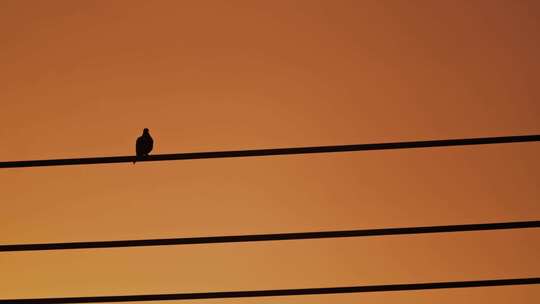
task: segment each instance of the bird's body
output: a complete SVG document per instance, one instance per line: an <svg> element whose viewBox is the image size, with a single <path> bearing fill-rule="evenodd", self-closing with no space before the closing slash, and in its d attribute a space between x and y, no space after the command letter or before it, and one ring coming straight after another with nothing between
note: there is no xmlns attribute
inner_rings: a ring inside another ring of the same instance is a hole
<svg viewBox="0 0 540 304"><path fill-rule="evenodd" d="M145 158L151 152L153 148L153 140L149 133L149 129L145 128L142 135L136 139L136 159L134 160L134 164L137 160Z"/></svg>

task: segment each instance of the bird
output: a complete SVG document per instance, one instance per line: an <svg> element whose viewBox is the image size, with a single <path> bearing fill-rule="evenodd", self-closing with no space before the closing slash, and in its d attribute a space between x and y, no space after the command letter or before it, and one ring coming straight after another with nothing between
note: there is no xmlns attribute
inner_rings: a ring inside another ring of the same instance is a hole
<svg viewBox="0 0 540 304"><path fill-rule="evenodd" d="M150 136L149 129L145 127L141 136L137 138L136 143L136 156L134 161L133 162L134 165L138 159L141 159L148 156L148 154L152 151L153 147L153 138Z"/></svg>

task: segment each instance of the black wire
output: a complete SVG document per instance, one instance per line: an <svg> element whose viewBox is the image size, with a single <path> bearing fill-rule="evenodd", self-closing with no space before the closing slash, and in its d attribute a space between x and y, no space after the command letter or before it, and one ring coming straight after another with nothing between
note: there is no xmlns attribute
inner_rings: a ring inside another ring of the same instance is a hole
<svg viewBox="0 0 540 304"><path fill-rule="evenodd" d="M49 243L0 245L0 252L27 251L54 250L108 248L152 246L162 246L219 243L274 241L312 239L354 237L382 236L414 234L464 232L488 230L538 228L540 227L540 221L522 221L518 222L508 222L453 225L409 227L352 230L287 233L220 236L176 238L129 240L124 240L81 242Z"/></svg>
<svg viewBox="0 0 540 304"><path fill-rule="evenodd" d="M213 299L236 298L288 296L334 294L376 292L406 291L438 289L485 287L540 284L540 277L534 277L530 278L506 279L489 280L467 281L439 282L404 284L380 285L356 286L321 288L288 289L266 290L240 291L207 292L197 293L154 294L140 295L100 296L78 297L52 298L18 299L0 299L0 304L56 304L79 303L95 303L118 302L190 300L203 299Z"/></svg>
<svg viewBox="0 0 540 304"><path fill-rule="evenodd" d="M376 150L402 149L476 145L496 144L540 141L540 135L523 135L521 136L511 136L455 139L399 142L345 145L302 147L228 151L200 152L168 154L151 155L142 159L137 159L138 162L143 161L162 161L217 158L252 157L300 154L323 153L346 152ZM57 166L114 163L134 162L136 156L113 156L111 157L102 157L59 159L12 161L0 162L0 168L13 168L47 166Z"/></svg>

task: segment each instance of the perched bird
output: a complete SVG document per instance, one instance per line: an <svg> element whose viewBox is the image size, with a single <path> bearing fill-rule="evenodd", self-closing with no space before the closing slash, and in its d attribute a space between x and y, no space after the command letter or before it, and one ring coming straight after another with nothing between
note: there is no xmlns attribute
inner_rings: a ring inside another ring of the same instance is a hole
<svg viewBox="0 0 540 304"><path fill-rule="evenodd" d="M136 139L136 157L134 161L133 160L134 165L138 159L141 159L147 156L152 151L153 147L153 140L149 133L149 129L145 128L142 135Z"/></svg>

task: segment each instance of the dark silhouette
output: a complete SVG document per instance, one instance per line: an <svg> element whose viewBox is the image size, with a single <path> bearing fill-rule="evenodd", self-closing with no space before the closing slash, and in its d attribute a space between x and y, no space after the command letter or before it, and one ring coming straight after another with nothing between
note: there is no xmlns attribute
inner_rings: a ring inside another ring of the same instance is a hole
<svg viewBox="0 0 540 304"><path fill-rule="evenodd" d="M149 133L149 129L145 128L142 135L136 139L136 157L134 161L133 160L134 165L138 159L142 159L148 156L148 154L152 151L153 147L153 140Z"/></svg>

